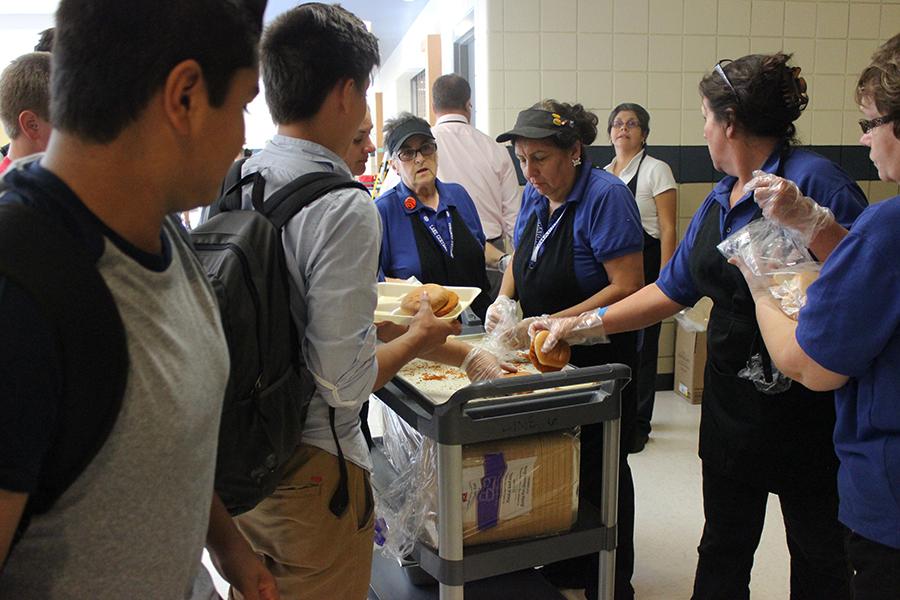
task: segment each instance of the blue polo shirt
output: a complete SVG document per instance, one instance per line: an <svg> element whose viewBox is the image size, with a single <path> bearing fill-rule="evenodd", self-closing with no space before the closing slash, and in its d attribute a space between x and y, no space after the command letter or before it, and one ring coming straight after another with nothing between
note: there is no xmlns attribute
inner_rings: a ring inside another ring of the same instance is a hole
<svg viewBox="0 0 900 600"><path fill-rule="evenodd" d="M380 269L384 276L406 279L411 276L421 278L421 265L413 231L412 219L420 219L420 211L428 216L449 248L451 237L447 210L452 206L462 218L471 233L483 248L486 240L474 202L462 186L454 183L446 183L435 180L439 196L439 203L436 211L416 200L414 193L401 182L376 200L376 206L382 219L383 231L380 259ZM408 197L415 201L407 203Z"/></svg>
<svg viewBox="0 0 900 600"><path fill-rule="evenodd" d="M780 145L769 157L761 169L769 174L781 171L783 177L796 183L803 194L813 199L833 212L837 221L848 229L868 204L867 199L857 184L838 165L819 155L808 151L795 149L783 161ZM684 306L692 306L703 296L698 291L690 273L689 262L697 234L709 211L719 204L724 210L720 218L720 233L723 240L752 221L758 208L750 193L744 195L734 207L730 208L730 194L738 178L731 176L724 176L707 197L692 219L682 241L678 246L672 258L663 269L656 283L667 297Z"/></svg>
<svg viewBox="0 0 900 600"><path fill-rule="evenodd" d="M900 550L900 260L900 200L899 196L868 208L856 222L852 231L835 249L825 263L818 279L809 287L807 304L799 315L796 339L805 352L824 368L850 377L847 384L835 392L837 418L834 436L835 447L840 463L838 482L840 501L839 518L849 528L866 538Z"/></svg>
<svg viewBox="0 0 900 600"><path fill-rule="evenodd" d="M643 231L637 205L629 189L620 179L599 168L594 168L589 160L585 159L575 184L565 201L566 211L575 211L573 225L573 249L575 275L584 293L595 293L609 284L609 279L602 262L643 250ZM524 189L521 207L517 218L514 235L514 245L518 248L521 244L525 228L535 213L547 231L549 212L549 200L543 196L529 183Z"/></svg>

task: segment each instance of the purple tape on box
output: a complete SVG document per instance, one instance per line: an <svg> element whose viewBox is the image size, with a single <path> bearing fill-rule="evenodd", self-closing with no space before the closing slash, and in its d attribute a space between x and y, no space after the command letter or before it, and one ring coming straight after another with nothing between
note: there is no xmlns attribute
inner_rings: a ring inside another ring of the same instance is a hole
<svg viewBox="0 0 900 600"><path fill-rule="evenodd" d="M482 479L482 485L477 497L477 529L482 530L494 527L498 524L502 483L507 467L502 453L489 453L484 455L484 475Z"/></svg>

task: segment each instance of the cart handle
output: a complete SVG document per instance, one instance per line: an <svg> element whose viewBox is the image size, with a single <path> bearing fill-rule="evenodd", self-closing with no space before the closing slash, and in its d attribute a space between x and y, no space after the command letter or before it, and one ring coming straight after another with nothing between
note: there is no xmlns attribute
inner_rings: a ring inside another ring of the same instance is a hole
<svg viewBox="0 0 900 600"><path fill-rule="evenodd" d="M472 400L486 398L496 398L508 402L508 396L522 392L531 392L544 389L583 384L597 384L593 387L579 392L597 390L604 381L616 381L613 394L631 380L631 369L624 364L612 363L610 364L578 368L543 374L541 377L535 375L510 378L499 378L473 383L457 391L444 403L433 407L434 414L441 416L457 409Z"/></svg>

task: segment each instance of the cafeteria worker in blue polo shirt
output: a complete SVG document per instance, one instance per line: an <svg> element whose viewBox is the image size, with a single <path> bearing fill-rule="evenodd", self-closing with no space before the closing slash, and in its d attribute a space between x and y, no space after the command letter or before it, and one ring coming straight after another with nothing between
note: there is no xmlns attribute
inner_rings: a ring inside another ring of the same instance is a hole
<svg viewBox="0 0 900 600"><path fill-rule="evenodd" d="M852 583L855 600L900 599L900 259L900 195L866 208L849 233L836 222L832 214L804 195L791 182L768 175L757 179L755 197L766 216L808 237L821 238L830 254L818 256L825 261L820 276L808 289L807 301L796 322L783 314L765 288L751 276L747 278L756 302L756 316L775 365L794 379L813 389L835 390L837 413L834 441L840 464L837 481L840 499L839 520L849 528L848 553L854 572ZM879 48L857 82L856 100L863 114L861 143L869 148L881 180L900 184L900 34Z"/></svg>
<svg viewBox="0 0 900 600"><path fill-rule="evenodd" d="M525 319L520 338L527 344L527 318L548 314L572 315L617 301L638 290L643 282L643 231L637 205L627 186L618 178L591 164L584 148L596 139L598 118L580 106L546 100L519 114L514 128L496 138L498 142L511 141L527 182L514 232L515 251L501 284L499 304L518 298ZM636 386L632 384L623 389L618 518L618 545L616 565L616 598L632 598L634 489L625 449L633 431L636 412ZM631 332L612 336L609 344L573 348L571 363L579 367L616 362L627 364L635 371L638 360L638 333ZM580 495L596 506L601 506L599 475L601 470L602 423L582 427L581 435ZM588 588L589 597L597 595L597 554L545 566L542 573L559 587Z"/></svg>
<svg viewBox="0 0 900 600"><path fill-rule="evenodd" d="M385 123L385 149L402 181L375 201L383 223L380 268L385 277L404 279L414 276L424 283L476 287L482 290L470 307L483 320L490 301L489 294L490 287L485 268L485 238L474 203L464 188L458 184L436 180L438 149L429 125L424 119L405 112Z"/></svg>
<svg viewBox="0 0 900 600"><path fill-rule="evenodd" d="M725 173L695 214L680 245L658 279L624 301L568 319L553 319L533 324L531 330L550 328L547 350L559 338L575 341L591 333L613 333L646 327L696 303L704 295L714 300L707 333L708 351L701 416L699 447L703 477L704 524L694 585L694 599L748 598L751 567L760 537L769 493L779 495L791 558L791 597L850 598L849 575L842 528L837 518L837 459L831 437L835 421L833 393L812 391L794 380L787 390L769 395L738 374L756 354L769 372L768 350L761 337L750 291L738 267L728 264L715 246L732 233L762 215L751 194L742 190L757 169L796 181L802 192L832 210L838 222L848 229L866 206L866 198L852 179L836 165L818 155L793 147L794 123L809 100L798 68L788 65L789 56L779 53L772 55L749 55L733 61L720 61L699 83L705 137L714 168ZM827 254L818 238L809 247L818 257Z"/></svg>

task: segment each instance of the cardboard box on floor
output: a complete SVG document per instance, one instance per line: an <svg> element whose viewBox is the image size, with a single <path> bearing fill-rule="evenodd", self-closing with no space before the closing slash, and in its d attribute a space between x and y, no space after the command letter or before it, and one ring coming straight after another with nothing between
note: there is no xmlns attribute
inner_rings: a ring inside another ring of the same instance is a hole
<svg viewBox="0 0 900 600"><path fill-rule="evenodd" d="M463 530L464 546L522 538L550 535L570 530L577 518L580 453L580 440L570 432L550 433L468 445L463 447ZM424 538L432 547L437 547L437 525L434 521L435 511L429 511ZM502 465L503 475L491 480L491 472L497 475L497 464Z"/></svg>
<svg viewBox="0 0 900 600"><path fill-rule="evenodd" d="M693 308L687 309L676 316L677 326L675 349L674 382L674 391L693 404L699 404L702 400L704 381L704 372L707 354L707 342L706 329L712 304L712 300L704 296Z"/></svg>

